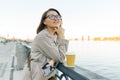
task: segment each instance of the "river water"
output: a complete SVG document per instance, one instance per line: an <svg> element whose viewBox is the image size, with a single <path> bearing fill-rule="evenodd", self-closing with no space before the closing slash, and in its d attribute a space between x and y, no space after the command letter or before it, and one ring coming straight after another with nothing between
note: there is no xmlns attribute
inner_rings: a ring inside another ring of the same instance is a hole
<svg viewBox="0 0 120 80"><path fill-rule="evenodd" d="M70 41L68 51L72 52L76 54L76 59L75 64L79 66L94 72L110 79L111 80L120 80L120 42L114 41Z"/></svg>

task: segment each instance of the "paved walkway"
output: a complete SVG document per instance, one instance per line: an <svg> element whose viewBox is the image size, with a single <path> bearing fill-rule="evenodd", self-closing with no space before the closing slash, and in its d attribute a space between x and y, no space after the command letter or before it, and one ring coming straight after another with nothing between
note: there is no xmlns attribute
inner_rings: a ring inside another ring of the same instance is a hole
<svg viewBox="0 0 120 80"><path fill-rule="evenodd" d="M11 55L14 54L15 54L15 44L17 43L13 42L9 42L4 44L2 43L0 43L0 80L10 80L10 68L11 62L10 64L11 60Z"/></svg>
<svg viewBox="0 0 120 80"><path fill-rule="evenodd" d="M4 80L5 71L7 66L7 63L0 63L0 80Z"/></svg>
<svg viewBox="0 0 120 80"><path fill-rule="evenodd" d="M0 80L11 80L9 79L10 77L10 70L9 63L7 62L3 63L0 63Z"/></svg>
<svg viewBox="0 0 120 80"><path fill-rule="evenodd" d="M12 60L8 60L8 62L0 62L0 80L22 80L22 70L20 70L18 71L12 68L11 65L12 61L11 63ZM12 71L13 69L13 73L12 75ZM11 58L12 58L12 57L11 56Z"/></svg>

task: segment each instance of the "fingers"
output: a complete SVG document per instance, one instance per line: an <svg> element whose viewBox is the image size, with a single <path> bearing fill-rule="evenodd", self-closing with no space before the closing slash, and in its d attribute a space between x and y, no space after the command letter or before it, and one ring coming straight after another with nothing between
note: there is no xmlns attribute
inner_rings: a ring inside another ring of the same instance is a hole
<svg viewBox="0 0 120 80"><path fill-rule="evenodd" d="M54 60L50 60L49 62L50 63L45 66L47 67L52 66L53 68L55 61Z"/></svg>
<svg viewBox="0 0 120 80"><path fill-rule="evenodd" d="M64 28L60 27L59 26L58 33L60 38L64 39L64 30L65 32Z"/></svg>

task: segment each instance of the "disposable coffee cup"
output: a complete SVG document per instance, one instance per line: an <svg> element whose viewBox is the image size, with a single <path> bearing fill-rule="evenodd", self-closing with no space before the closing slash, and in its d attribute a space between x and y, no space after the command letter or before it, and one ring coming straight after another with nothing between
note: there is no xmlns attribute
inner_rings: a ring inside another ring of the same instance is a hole
<svg viewBox="0 0 120 80"><path fill-rule="evenodd" d="M70 52L66 53L66 65L69 67L74 67L75 65L75 54Z"/></svg>

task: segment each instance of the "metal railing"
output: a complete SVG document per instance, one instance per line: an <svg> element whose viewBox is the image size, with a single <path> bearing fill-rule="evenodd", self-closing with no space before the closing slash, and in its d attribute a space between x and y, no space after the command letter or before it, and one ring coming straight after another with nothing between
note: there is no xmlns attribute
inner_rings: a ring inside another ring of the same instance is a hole
<svg viewBox="0 0 120 80"><path fill-rule="evenodd" d="M56 68L63 73L59 74L61 75L57 74L56 73L56 77L60 80L62 80L64 78L66 80L89 80L89 79L82 75L77 73L78 72L76 72L71 68L64 66L64 64L60 63L59 63Z"/></svg>

